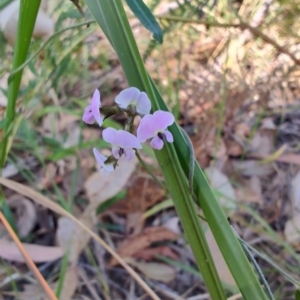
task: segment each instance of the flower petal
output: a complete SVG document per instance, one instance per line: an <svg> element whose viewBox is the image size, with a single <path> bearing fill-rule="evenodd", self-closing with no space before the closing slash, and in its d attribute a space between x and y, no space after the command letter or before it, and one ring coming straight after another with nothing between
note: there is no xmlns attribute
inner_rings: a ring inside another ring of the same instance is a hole
<svg viewBox="0 0 300 300"><path fill-rule="evenodd" d="M96 89L93 95L91 102L91 108L93 115L95 119L99 125L100 126L102 126L104 118L104 116L100 114L100 109L101 103L100 98L100 94L99 90Z"/></svg>
<svg viewBox="0 0 300 300"><path fill-rule="evenodd" d="M132 149L126 149L124 153L125 159L129 161L134 157L135 153L136 152Z"/></svg>
<svg viewBox="0 0 300 300"><path fill-rule="evenodd" d="M138 95L136 107L138 113L140 113L144 115L149 114L151 109L151 104L150 100L145 92L142 92Z"/></svg>
<svg viewBox="0 0 300 300"><path fill-rule="evenodd" d="M162 140L157 136L156 136L151 140L150 144L154 149L161 150L163 148L163 144L164 144Z"/></svg>
<svg viewBox="0 0 300 300"><path fill-rule="evenodd" d="M104 162L108 159L103 155L95 148L93 148L93 152L97 162L98 163L100 167L104 167Z"/></svg>
<svg viewBox="0 0 300 300"><path fill-rule="evenodd" d="M140 93L139 89L138 89L134 87L130 87L126 89L125 89L119 93L115 99L115 102L122 108L126 109L128 106L128 105L132 104L136 105L138 97ZM135 103L132 103L133 102Z"/></svg>
<svg viewBox="0 0 300 300"><path fill-rule="evenodd" d="M118 138L117 133L118 131L116 129L112 128L107 128L105 129L104 129L102 133L103 139L107 142L112 144L113 145L118 145Z"/></svg>
<svg viewBox="0 0 300 300"><path fill-rule="evenodd" d="M140 142L144 142L148 139L154 136L157 130L156 125L153 118L153 115L145 115L141 120L139 126L137 130L137 137Z"/></svg>
<svg viewBox="0 0 300 300"><path fill-rule="evenodd" d="M153 115L153 123L154 121L157 127L160 131L164 131L166 128L174 123L175 119L172 113L160 110L156 111L155 111Z"/></svg>
<svg viewBox="0 0 300 300"><path fill-rule="evenodd" d="M107 164L104 164L103 168L100 169L100 173L103 175L107 175L107 173L109 173L113 171L115 170L113 169L115 169L113 164L111 163Z"/></svg>
<svg viewBox="0 0 300 300"><path fill-rule="evenodd" d="M168 130L166 130L162 133L164 133L166 139L169 143L173 143L174 139L172 133Z"/></svg>
<svg viewBox="0 0 300 300"><path fill-rule="evenodd" d="M119 147L115 145L113 145L112 148L112 153L115 158L118 159L120 158L120 154L119 153L120 147Z"/></svg>
<svg viewBox="0 0 300 300"><path fill-rule="evenodd" d="M136 136L135 136L129 132L124 130L118 130L117 135L117 145L124 149L128 148L132 148L141 149L142 147L139 141Z"/></svg>
<svg viewBox="0 0 300 300"><path fill-rule="evenodd" d="M86 107L83 115L82 118L83 121L88 124L93 124L95 120L92 112L91 109L90 105Z"/></svg>

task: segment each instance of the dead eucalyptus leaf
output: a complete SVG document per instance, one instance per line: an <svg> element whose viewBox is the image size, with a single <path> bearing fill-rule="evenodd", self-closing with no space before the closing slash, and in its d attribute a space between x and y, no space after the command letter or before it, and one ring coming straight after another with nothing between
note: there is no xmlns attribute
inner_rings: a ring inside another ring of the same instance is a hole
<svg viewBox="0 0 300 300"><path fill-rule="evenodd" d="M137 252L141 250L150 246L154 242L166 240L172 240L177 239L178 235L169 230L165 228L161 227L148 227L139 234L128 238L122 243L117 247L117 253L122 257L130 257ZM113 258L110 263L110 266L113 266L117 264L117 261Z"/></svg>
<svg viewBox="0 0 300 300"><path fill-rule="evenodd" d="M12 46L15 42L16 34L18 22L19 14L20 1L14 1L5 7L0 13L0 18L1 20L0 25L0 29L2 29L4 33L5 37ZM52 19L44 12L40 9L38 13L33 33L33 37L37 38L45 36L50 36L53 31L54 27L54 23Z"/></svg>
<svg viewBox="0 0 300 300"><path fill-rule="evenodd" d="M16 194L7 199L7 202L10 208L14 211L18 233L20 237L26 237L31 231L35 225L36 223L37 218L36 209L33 203L28 199Z"/></svg>
<svg viewBox="0 0 300 300"><path fill-rule="evenodd" d="M275 171L274 170L271 164L262 164L257 160L240 160L232 159L231 162L234 169L236 173L239 173L240 175L247 176L255 176L262 177L267 176L273 173Z"/></svg>
<svg viewBox="0 0 300 300"><path fill-rule="evenodd" d="M299 242L300 240L300 213L296 213L293 217L293 218L287 221L285 225L285 227L284 234L287 242L290 243Z"/></svg>
<svg viewBox="0 0 300 300"><path fill-rule="evenodd" d="M73 299L73 296L78 286L79 281L78 274L78 270L76 265L69 265L67 268L64 278L63 284L61 292L59 299L68 300Z"/></svg>
<svg viewBox="0 0 300 300"><path fill-rule="evenodd" d="M33 261L37 263L51 261L55 260L62 257L64 253L62 248L58 247L50 247L32 244L24 243L22 244ZM18 262L25 262L24 258L18 248L14 242L7 241L6 239L0 239L0 257L11 261Z"/></svg>
<svg viewBox="0 0 300 300"><path fill-rule="evenodd" d="M176 271L171 267L167 265L162 263L148 262L139 262L131 258L126 259L127 262L135 267L146 276L150 279L151 279L167 283L173 280L174 279L176 275Z"/></svg>
<svg viewBox="0 0 300 300"><path fill-rule="evenodd" d="M238 201L250 203L254 203L263 204L261 182L257 176L253 176L249 179L246 179L241 182L241 184L235 191L237 198Z"/></svg>
<svg viewBox="0 0 300 300"><path fill-rule="evenodd" d="M229 180L226 175L216 168L212 167L208 167L210 168L205 169L205 171L207 175L210 182L212 188L218 191L215 195L219 202L220 202L221 206L229 210L230 211L234 211L236 208L236 199L234 190Z"/></svg>
<svg viewBox="0 0 300 300"><path fill-rule="evenodd" d="M124 159L119 160L118 165L114 172L111 173L106 176L101 174L97 172L91 175L87 180L84 185L87 194L90 202L90 204L87 208L86 211L90 212L95 210L98 206L106 200L112 197L122 190L125 186L136 167L137 161L135 157L132 161L122 160Z"/></svg>
<svg viewBox="0 0 300 300"><path fill-rule="evenodd" d="M287 153L288 154L284 154L276 158L276 161L279 162L288 163L298 165L300 165L300 156L299 154Z"/></svg>
<svg viewBox="0 0 300 300"><path fill-rule="evenodd" d="M24 290L23 291L19 291L19 299L26 300L48 300L48 299L44 292L42 287L38 284L26 284L23 286Z"/></svg>
<svg viewBox="0 0 300 300"><path fill-rule="evenodd" d="M293 177L292 184L292 193L293 209L294 207L293 211L300 213L300 171L298 171L298 172L294 178Z"/></svg>
<svg viewBox="0 0 300 300"><path fill-rule="evenodd" d="M208 228L205 234L207 242L209 246L213 259L214 262L221 280L222 281L232 286L236 286L236 284L221 253L213 235L210 229Z"/></svg>
<svg viewBox="0 0 300 300"><path fill-rule="evenodd" d="M90 238L90 236L85 233L75 222L66 217L61 217L58 221L58 227L56 235L58 244L69 256L69 262L72 264L76 264L80 254L86 246ZM86 220L81 220L87 227L91 229L93 224L92 218Z"/></svg>
<svg viewBox="0 0 300 300"><path fill-rule="evenodd" d="M254 136L251 140L249 145L250 147L250 151L258 155L268 155L273 152L274 144L274 140L276 132L276 128L272 119L271 118L267 118L263 120L262 119L262 124L259 129L254 135Z"/></svg>

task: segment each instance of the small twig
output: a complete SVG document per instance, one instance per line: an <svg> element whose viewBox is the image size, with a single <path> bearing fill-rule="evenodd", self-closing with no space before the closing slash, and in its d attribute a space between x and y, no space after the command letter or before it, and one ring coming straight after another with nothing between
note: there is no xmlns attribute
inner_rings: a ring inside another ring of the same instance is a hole
<svg viewBox="0 0 300 300"><path fill-rule="evenodd" d="M24 258L24 259L34 275L44 290L46 294L50 300L58 300L56 296L45 280L27 252L20 241L8 222L7 221L1 210L0 211L0 219L11 237L16 244Z"/></svg>
<svg viewBox="0 0 300 300"><path fill-rule="evenodd" d="M238 234L234 228L235 227L231 226L234 233L238 239L246 255L253 265L261 281L261 282L264 286L268 295L271 300L275 300L275 299L267 281L261 269L250 250L245 242L241 240Z"/></svg>
<svg viewBox="0 0 300 300"><path fill-rule="evenodd" d="M276 41L272 39L268 36L256 28L240 20L240 25L239 27L243 30L248 30L255 36L260 38L265 42L271 45L279 52L283 53L287 55L298 65L300 65L300 59L297 59L296 56L283 46L279 45Z"/></svg>
<svg viewBox="0 0 300 300"><path fill-rule="evenodd" d="M148 172L155 182L166 190L167 190L166 186L157 178L147 165L143 160L139 154L137 150L135 151L137 152L135 152L138 159L140 163L143 167Z"/></svg>
<svg viewBox="0 0 300 300"><path fill-rule="evenodd" d="M240 27L240 24L236 23L225 23L213 22L202 20L200 20L188 18L179 17L175 16L166 15L164 16L156 16L157 19L170 21L174 21L184 23L191 23L214 27L236 27L236 28Z"/></svg>
<svg viewBox="0 0 300 300"><path fill-rule="evenodd" d="M209 22L209 21L189 19L180 17L170 16L157 16L156 15L157 19L173 21L185 23L189 23L200 24L207 26L216 27L228 27L239 28L244 31L245 30L249 30L255 38L260 38L265 42L271 45L278 51L287 55L298 65L300 65L300 59L297 59L296 56L283 46L280 45L274 40L256 28L248 24L241 20L242 19L238 16L240 22L238 23L229 23Z"/></svg>

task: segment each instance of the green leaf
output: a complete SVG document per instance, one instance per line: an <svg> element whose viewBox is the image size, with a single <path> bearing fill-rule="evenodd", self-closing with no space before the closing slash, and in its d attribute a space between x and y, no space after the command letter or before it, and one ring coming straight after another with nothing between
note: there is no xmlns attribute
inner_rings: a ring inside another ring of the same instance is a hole
<svg viewBox="0 0 300 300"><path fill-rule="evenodd" d="M4 9L7 5L11 3L13 0L0 0L0 10Z"/></svg>
<svg viewBox="0 0 300 300"><path fill-rule="evenodd" d="M127 4L136 17L139 19L143 26L147 29L152 33L154 38L159 44L163 44L163 34L162 30L159 25L149 8L147 7L143 1L144 0L125 0Z"/></svg>
<svg viewBox="0 0 300 300"><path fill-rule="evenodd" d="M12 71L16 69L25 62L30 44L31 39L35 23L41 0L21 0L20 3L19 17L17 33L15 46L14 51ZM23 70L20 70L9 80L8 85L8 102L6 112L6 121L4 129L3 139L0 146L0 170L3 168L6 158L7 145L9 136L11 134L15 117L15 108L22 76Z"/></svg>
<svg viewBox="0 0 300 300"><path fill-rule="evenodd" d="M295 295L295 300L300 300L300 290L296 290Z"/></svg>

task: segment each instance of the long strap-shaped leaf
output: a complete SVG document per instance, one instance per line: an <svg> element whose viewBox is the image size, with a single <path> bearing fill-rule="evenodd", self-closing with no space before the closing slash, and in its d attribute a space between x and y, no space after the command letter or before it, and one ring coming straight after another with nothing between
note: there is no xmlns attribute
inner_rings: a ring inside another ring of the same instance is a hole
<svg viewBox="0 0 300 300"><path fill-rule="evenodd" d="M21 0L20 5L18 27L15 46L14 47L14 51L12 71L16 69L25 62L27 55L33 31L37 15L41 0ZM12 130L15 117L15 112L16 102L18 94L22 76L23 70L22 70L16 74L13 79L9 81L8 86L8 101L5 119L5 124L4 128L3 137L0 146L0 174L6 159L6 150L9 136Z"/></svg>
<svg viewBox="0 0 300 300"><path fill-rule="evenodd" d="M122 5L120 0L85 0L97 21L108 38L117 53L129 84L147 92L151 100L154 109L161 109L168 110L162 99L153 82L149 77L145 69ZM241 247L231 229L224 214L214 196L197 162L195 162L194 187L194 191L220 249L239 288L245 300L259 299L263 300L267 298L252 269ZM183 225L188 222L180 213L182 202L190 198L184 199L185 195L181 189L188 189L185 179L181 178L182 173L178 164L179 160L187 179L189 172L189 148L177 124L170 127L175 140L174 145L177 152L173 151L172 145L165 147L159 154L156 150L156 155L161 167ZM214 299L223 299L222 291L216 294L211 289L211 285L208 281L215 285L215 289L219 289L218 278L211 279L210 276L215 273L201 269L202 265L198 263L213 300ZM169 178L169 171L174 170L175 167L177 173L176 178ZM188 213L192 209L189 202ZM176 193L183 193L177 198ZM196 259L199 253L194 252ZM209 267L213 268L213 264L209 263ZM188 241L192 244L188 235ZM174 165L174 169L169 165ZM192 217L190 222L194 222ZM181 179L181 183L177 181Z"/></svg>
<svg viewBox="0 0 300 300"><path fill-rule="evenodd" d="M150 10L143 1L144 0L126 0L127 5L129 6L131 10L144 26L148 30L153 33L153 36L158 43L162 44L163 42L163 33L158 23Z"/></svg>

